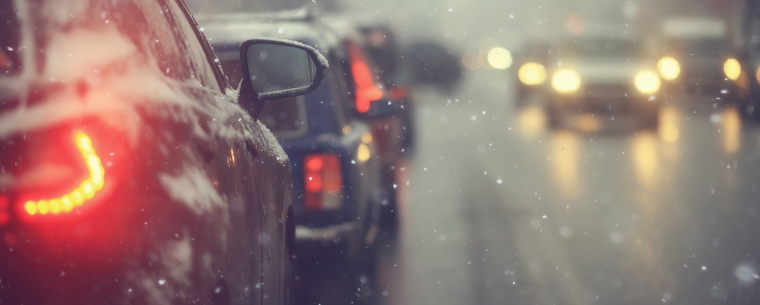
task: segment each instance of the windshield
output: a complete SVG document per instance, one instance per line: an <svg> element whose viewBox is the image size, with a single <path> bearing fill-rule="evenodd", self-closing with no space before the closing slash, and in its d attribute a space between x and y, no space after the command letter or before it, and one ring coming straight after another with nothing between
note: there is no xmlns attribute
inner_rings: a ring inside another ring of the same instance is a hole
<svg viewBox="0 0 760 305"><path fill-rule="evenodd" d="M634 41L603 39L596 39L586 40L578 39L565 44L564 48L559 49L559 54L564 54L571 57L591 59L608 58L618 58L641 57L642 55L640 43Z"/></svg>
<svg viewBox="0 0 760 305"><path fill-rule="evenodd" d="M697 57L717 59L721 59L728 55L729 55L729 47L728 42L724 39L684 39L682 40L674 40L669 43L669 48L684 55Z"/></svg>

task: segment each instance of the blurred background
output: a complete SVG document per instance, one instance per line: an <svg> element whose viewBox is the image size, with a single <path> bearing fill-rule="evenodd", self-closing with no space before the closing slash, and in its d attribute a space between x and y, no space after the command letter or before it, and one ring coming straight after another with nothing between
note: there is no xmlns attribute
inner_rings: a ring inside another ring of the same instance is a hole
<svg viewBox="0 0 760 305"><path fill-rule="evenodd" d="M760 178L760 139L755 110L757 80L758 6L751 0L511 0L507 1L459 0L357 1L189 0L188 4L197 16L246 11L271 12L308 6L317 9L317 16L365 24L386 24L391 30L410 70L430 57L414 53L416 42L431 41L444 46L456 63L443 85L415 84L414 126L417 132L415 154L396 165L399 235L383 238L378 262L379 304L757 304L760 300L758 285Z"/></svg>

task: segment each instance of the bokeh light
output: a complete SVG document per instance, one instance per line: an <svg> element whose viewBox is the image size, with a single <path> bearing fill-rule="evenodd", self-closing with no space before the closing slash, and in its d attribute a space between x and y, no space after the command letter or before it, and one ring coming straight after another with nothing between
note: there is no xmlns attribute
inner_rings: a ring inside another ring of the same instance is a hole
<svg viewBox="0 0 760 305"><path fill-rule="evenodd" d="M741 72L741 67L739 63L736 59L732 58L728 58L725 62L723 67L725 75L731 80L735 80L740 76Z"/></svg>
<svg viewBox="0 0 760 305"><path fill-rule="evenodd" d="M576 14L569 14L565 24L566 28L570 33L578 35L583 33L585 29L585 21L580 15Z"/></svg>
<svg viewBox="0 0 760 305"><path fill-rule="evenodd" d="M492 67L496 69L506 69L511 66L513 61L511 53L509 50L499 47L495 47L490 49L487 54L487 58L488 64Z"/></svg>
<svg viewBox="0 0 760 305"><path fill-rule="evenodd" d="M657 65L657 69L661 77L666 80L674 80L679 76L680 72L680 66L677 60L671 57L664 57L659 60Z"/></svg>
<svg viewBox="0 0 760 305"><path fill-rule="evenodd" d="M660 87L660 79L655 73L647 71L642 71L637 74L634 81L635 83L635 87L642 93L646 94L650 94L654 93L658 91Z"/></svg>
<svg viewBox="0 0 760 305"><path fill-rule="evenodd" d="M579 74L573 70L566 69L562 69L557 71L554 75L552 79L552 85L554 89L560 92L572 92L578 89L581 82Z"/></svg>
<svg viewBox="0 0 760 305"><path fill-rule="evenodd" d="M545 80L546 76L546 72L543 66L539 64L530 62L521 66L518 72L518 77L521 82L526 85L537 85L542 84Z"/></svg>

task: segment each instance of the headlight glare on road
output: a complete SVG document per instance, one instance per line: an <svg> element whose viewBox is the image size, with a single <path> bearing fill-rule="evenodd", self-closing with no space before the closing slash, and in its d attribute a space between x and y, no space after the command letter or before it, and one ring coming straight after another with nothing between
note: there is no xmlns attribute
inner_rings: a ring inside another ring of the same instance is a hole
<svg viewBox="0 0 760 305"><path fill-rule="evenodd" d="M518 72L518 77L521 82L526 85L537 85L541 84L545 81L546 75L545 69L542 65L535 63L530 62L522 65Z"/></svg>
<svg viewBox="0 0 760 305"><path fill-rule="evenodd" d="M573 92L577 90L580 86L581 81L578 73L573 70L565 69L561 69L554 73L552 80L552 84L553 88L559 92Z"/></svg>
<svg viewBox="0 0 760 305"><path fill-rule="evenodd" d="M659 60L657 65L657 69L661 77L666 80L674 80L679 76L680 72L680 66L677 60L671 57L664 57Z"/></svg>
<svg viewBox="0 0 760 305"><path fill-rule="evenodd" d="M723 68L725 74L729 79L734 80L738 79L741 73L741 67L739 63L736 59L732 58L730 58L725 61Z"/></svg>
<svg viewBox="0 0 760 305"><path fill-rule="evenodd" d="M643 71L638 73L635 77L634 83L636 88L642 93L646 94L650 94L654 93L658 91L660 87L660 80L658 76L653 72L647 71Z"/></svg>

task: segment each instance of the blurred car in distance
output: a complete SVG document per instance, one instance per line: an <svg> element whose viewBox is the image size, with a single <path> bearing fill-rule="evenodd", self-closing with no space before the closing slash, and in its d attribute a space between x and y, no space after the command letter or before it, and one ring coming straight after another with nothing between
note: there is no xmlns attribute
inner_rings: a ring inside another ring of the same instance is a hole
<svg viewBox="0 0 760 305"><path fill-rule="evenodd" d="M748 98L744 99L740 109L746 119L755 122L760 121L760 1L754 0L747 0L745 14L743 21L743 44L744 48L741 66L745 68L748 81Z"/></svg>
<svg viewBox="0 0 760 305"><path fill-rule="evenodd" d="M534 99L543 100L546 96L547 90L552 90L548 84L546 70L545 66L549 63L550 55L550 44L543 42L537 42L529 41L519 54L516 57L514 65L515 69L511 69L516 75L518 81L516 85L517 96L515 103L517 107L521 107L531 103Z"/></svg>
<svg viewBox="0 0 760 305"><path fill-rule="evenodd" d="M356 62L340 37L316 20L309 10L297 10L268 14L239 14L202 17L201 23L220 59L222 66L237 67L240 61L235 49L245 37L252 34L297 40L308 45L319 46L330 64L330 69L323 84L311 93L279 103L266 105L259 118L275 135L291 160L295 196L297 273L302 280L299 286L300 302L323 303L336 299L351 302L363 301L373 293L374 275L375 240L379 230L379 209L386 195L382 184L379 154L370 126L362 117L386 117L396 112L387 100L374 101L383 97L383 91L373 84L367 63ZM232 81L242 78L239 70L224 69ZM327 283L330 289L310 284L305 280ZM357 88L353 78L361 78L361 86Z"/></svg>
<svg viewBox="0 0 760 305"><path fill-rule="evenodd" d="M370 58L375 67L371 70L377 74L375 78L381 87L386 88L391 102L397 104L398 112L401 134L396 137L400 139L399 148L398 157L408 156L412 154L415 142L414 100L413 89L410 85L409 77L405 75L402 67L405 62L394 33L390 26L386 24L359 25L358 27L363 43L357 41L353 42L362 47L365 55Z"/></svg>
<svg viewBox="0 0 760 305"><path fill-rule="evenodd" d="M0 46L0 97L3 105L0 115L0 184L0 226L4 246L0 248L0 304L281 304L289 302L295 226L292 207L292 185L288 158L269 131L251 117L264 101L292 96L313 90L325 73L324 58L310 47L283 40L249 40L238 51L257 60L243 59L243 69L255 72L259 79L245 78L239 92L229 87L212 51L184 3L178 0L66 1L20 0L0 2ZM265 60L260 60L263 53L272 54Z"/></svg>
<svg viewBox="0 0 760 305"><path fill-rule="evenodd" d="M658 72L663 81L663 90L666 95L674 95L682 93L701 94L708 94L716 97L726 103L734 102L747 96L748 77L742 70L738 57L729 40L727 26L721 19L704 17L671 17L662 21L657 52L658 58L657 66Z"/></svg>
<svg viewBox="0 0 760 305"><path fill-rule="evenodd" d="M571 38L556 48L552 63L547 72L552 89L550 97L547 101L547 118L550 126L554 128L573 126L583 131L591 132L600 129L603 122L626 124L634 128L653 129L657 127L660 104L659 93L661 82L653 64L649 63L644 49L639 40L632 38L597 35Z"/></svg>

